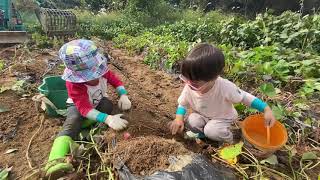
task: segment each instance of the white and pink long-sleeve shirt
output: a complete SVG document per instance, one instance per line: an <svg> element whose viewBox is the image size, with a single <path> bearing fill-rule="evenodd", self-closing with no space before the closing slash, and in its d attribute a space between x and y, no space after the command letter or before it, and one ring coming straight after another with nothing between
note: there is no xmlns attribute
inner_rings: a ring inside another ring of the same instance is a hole
<svg viewBox="0 0 320 180"><path fill-rule="evenodd" d="M247 92L244 91L239 88L233 83L228 80L221 77L218 77L215 81L214 85L209 91L204 94L200 94L193 90L186 84L178 100L179 105L177 110L177 114L181 115L185 115L186 109L190 108L194 111L208 118L213 119L236 119L238 115L236 110L232 104L239 103L243 103L248 106L256 109L260 111L263 111L267 105L266 103Z"/></svg>

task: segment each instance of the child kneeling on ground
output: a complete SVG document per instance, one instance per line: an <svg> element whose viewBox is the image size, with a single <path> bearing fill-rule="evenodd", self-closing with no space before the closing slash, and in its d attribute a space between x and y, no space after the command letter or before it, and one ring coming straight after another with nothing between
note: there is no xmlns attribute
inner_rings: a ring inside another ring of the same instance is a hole
<svg viewBox="0 0 320 180"><path fill-rule="evenodd" d="M59 51L59 56L66 67L62 79L66 80L66 85L69 97L67 101L67 117L60 132L54 142L49 157L48 163L46 167L46 171L47 175L63 171L69 171L72 169L72 165L65 161L65 157L72 149L75 144L74 140L77 140L81 130L81 126L85 119L93 120L100 123L104 123L114 130L120 130L125 128L128 123L126 120L121 118L122 114L110 115L113 109L112 103L107 97L107 83L112 85L117 91L120 98L118 105L120 109L127 110L131 108L131 103L127 96L127 92L124 87L122 82L118 78L112 71L108 69L107 63L108 59L102 54L98 52L98 49L94 43L89 40L80 39L69 42L63 45Z"/></svg>
<svg viewBox="0 0 320 180"><path fill-rule="evenodd" d="M181 65L181 73L180 77L186 84L178 100L178 107L176 113L176 119L170 123L170 127L172 134L176 134L178 132L183 132L185 125L189 130L185 134L191 138L202 138L206 137L212 140L229 143L233 143L233 134L230 129L233 122L237 119L238 115L236 110L233 105L236 103L242 103L259 111L264 113L265 122L266 126L273 126L276 120L270 107L263 101L247 92L240 89L233 83L228 80L221 77L220 76L223 72L225 61L223 53L217 48L208 44L200 44L193 48ZM186 118L184 118L189 107L193 112Z"/></svg>

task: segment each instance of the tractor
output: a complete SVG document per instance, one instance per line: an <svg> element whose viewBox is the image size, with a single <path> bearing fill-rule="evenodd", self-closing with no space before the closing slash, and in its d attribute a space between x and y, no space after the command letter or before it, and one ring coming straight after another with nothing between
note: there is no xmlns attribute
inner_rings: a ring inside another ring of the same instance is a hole
<svg viewBox="0 0 320 180"><path fill-rule="evenodd" d="M56 7L51 1L47 0L38 0L33 2L36 4L35 13L37 18L41 25L42 29L48 36L53 37L60 37L73 36L76 31L76 17L74 13L68 10L61 10ZM25 42L28 38L27 37L27 33L23 24L23 22L19 13L15 7L12 0L0 0L0 44L4 44L21 43Z"/></svg>

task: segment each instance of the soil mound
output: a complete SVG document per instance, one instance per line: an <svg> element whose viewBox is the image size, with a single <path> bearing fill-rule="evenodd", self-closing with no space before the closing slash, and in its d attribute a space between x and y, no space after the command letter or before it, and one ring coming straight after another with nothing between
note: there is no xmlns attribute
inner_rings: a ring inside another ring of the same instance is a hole
<svg viewBox="0 0 320 180"><path fill-rule="evenodd" d="M153 173L158 170L166 170L169 166L169 162L168 160L169 156L175 156L179 155L192 154L182 144L172 139L165 139L160 137L154 136L147 136L145 137L139 137L124 141L118 142L116 146L113 150L113 154L112 161L115 165L121 162L120 160L126 164L129 168L133 174L145 175L149 175Z"/></svg>

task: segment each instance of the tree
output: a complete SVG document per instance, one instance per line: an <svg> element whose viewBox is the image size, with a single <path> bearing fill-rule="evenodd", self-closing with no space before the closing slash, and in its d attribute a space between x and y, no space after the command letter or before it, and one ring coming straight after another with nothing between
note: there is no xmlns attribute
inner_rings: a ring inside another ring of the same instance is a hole
<svg viewBox="0 0 320 180"><path fill-rule="evenodd" d="M174 13L173 7L170 6L166 1L162 0L128 0L125 10L127 17L138 22L142 23L146 25L154 25L160 23L160 22L169 21L174 18Z"/></svg>
<svg viewBox="0 0 320 180"><path fill-rule="evenodd" d="M56 5L59 8L64 9L68 9L76 7L80 7L82 4L81 0L52 0Z"/></svg>
<svg viewBox="0 0 320 180"><path fill-rule="evenodd" d="M85 2L89 8L93 11L98 11L102 9L103 8L108 9L112 2L111 0L85 0Z"/></svg>
<svg viewBox="0 0 320 180"><path fill-rule="evenodd" d="M183 8L190 8L202 10L205 9L206 5L213 0L181 0L180 2L180 6Z"/></svg>
<svg viewBox="0 0 320 180"><path fill-rule="evenodd" d="M34 11L37 7L37 5L35 1L33 0L15 0L14 3L16 7L20 12L20 10L29 11Z"/></svg>

